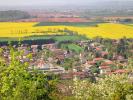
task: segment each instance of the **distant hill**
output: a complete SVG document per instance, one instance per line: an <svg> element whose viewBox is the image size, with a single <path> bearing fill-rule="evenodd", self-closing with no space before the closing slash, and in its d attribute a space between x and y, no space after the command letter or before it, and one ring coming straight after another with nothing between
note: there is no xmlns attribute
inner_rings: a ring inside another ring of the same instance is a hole
<svg viewBox="0 0 133 100"><path fill-rule="evenodd" d="M1 22L8 21L12 21L20 19L30 18L31 17L27 12L16 10L9 10L7 11L0 11L0 20Z"/></svg>

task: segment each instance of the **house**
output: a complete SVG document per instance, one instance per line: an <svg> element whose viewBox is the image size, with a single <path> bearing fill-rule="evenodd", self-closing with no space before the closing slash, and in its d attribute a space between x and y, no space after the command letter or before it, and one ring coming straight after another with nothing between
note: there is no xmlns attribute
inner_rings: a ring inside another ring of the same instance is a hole
<svg viewBox="0 0 133 100"><path fill-rule="evenodd" d="M114 61L109 60L105 59L107 60L105 60L100 64L103 66L107 66L115 64L112 62Z"/></svg>
<svg viewBox="0 0 133 100"><path fill-rule="evenodd" d="M43 60L41 60L37 62L37 68L44 68L45 66L45 61Z"/></svg>
<svg viewBox="0 0 133 100"><path fill-rule="evenodd" d="M127 59L126 59L122 56L117 56L117 61L121 63L124 63L128 61Z"/></svg>
<svg viewBox="0 0 133 100"><path fill-rule="evenodd" d="M39 70L44 72L45 73L50 72L56 74L64 73L65 71L66 70L62 67L58 66L54 66L53 64L45 62L45 61L41 59L41 60L38 61L32 66Z"/></svg>
<svg viewBox="0 0 133 100"><path fill-rule="evenodd" d="M28 48L26 47L22 46L17 48L19 52L20 51L25 50Z"/></svg>
<svg viewBox="0 0 133 100"><path fill-rule="evenodd" d="M1 46L1 48L7 50L8 48L8 46L4 45L6 46Z"/></svg>
<svg viewBox="0 0 133 100"><path fill-rule="evenodd" d="M83 65L88 66L92 66L96 64L96 61L85 61L87 62Z"/></svg>
<svg viewBox="0 0 133 100"><path fill-rule="evenodd" d="M50 57L46 60L50 63L54 62L54 59L51 57Z"/></svg>
<svg viewBox="0 0 133 100"><path fill-rule="evenodd" d="M63 60L65 59L65 51L61 49L53 49L52 51L54 55L55 60L56 59Z"/></svg>
<svg viewBox="0 0 133 100"><path fill-rule="evenodd" d="M131 72L128 74L128 78L129 82L133 84L133 72Z"/></svg>
<svg viewBox="0 0 133 100"><path fill-rule="evenodd" d="M100 72L100 74L105 74L111 72L111 70L110 66L99 66Z"/></svg>
<svg viewBox="0 0 133 100"><path fill-rule="evenodd" d="M75 78L79 78L80 79L87 78L84 72L74 72L72 74L74 79Z"/></svg>
<svg viewBox="0 0 133 100"><path fill-rule="evenodd" d="M93 66L93 64L91 65L92 64L87 63L91 61L86 61L86 63L82 65L82 71L85 71L90 69L91 67L92 66Z"/></svg>
<svg viewBox="0 0 133 100"><path fill-rule="evenodd" d="M50 72L54 73L55 74L60 74L65 72L65 69L63 67L57 66L55 67L50 67Z"/></svg>
<svg viewBox="0 0 133 100"><path fill-rule="evenodd" d="M106 57L109 53L105 51L102 51L101 54L102 57Z"/></svg>
<svg viewBox="0 0 133 100"><path fill-rule="evenodd" d="M65 57L64 55L56 55L55 58L62 61L66 58Z"/></svg>
<svg viewBox="0 0 133 100"><path fill-rule="evenodd" d="M31 48L34 49L36 48L37 50L38 46L39 45L31 45Z"/></svg>
<svg viewBox="0 0 133 100"><path fill-rule="evenodd" d="M31 45L32 52L36 53L37 51L38 53L38 49L39 45Z"/></svg>
<svg viewBox="0 0 133 100"><path fill-rule="evenodd" d="M133 50L130 50L131 53L133 53Z"/></svg>
<svg viewBox="0 0 133 100"><path fill-rule="evenodd" d="M97 63L94 61L88 61L87 63L90 65L95 65Z"/></svg>
<svg viewBox="0 0 133 100"><path fill-rule="evenodd" d="M62 80L66 80L73 79L73 75L70 73L64 73L60 74L60 79Z"/></svg>
<svg viewBox="0 0 133 100"><path fill-rule="evenodd" d="M117 74L121 74L129 72L128 71L124 69L120 69L116 70L112 73Z"/></svg>
<svg viewBox="0 0 133 100"><path fill-rule="evenodd" d="M84 73L86 72L71 72L69 73L65 73L61 74L61 79L65 80L78 78L81 79L87 78L88 76Z"/></svg>
<svg viewBox="0 0 133 100"><path fill-rule="evenodd" d="M92 60L96 62L97 61L103 61L105 59L103 58L95 58Z"/></svg>
<svg viewBox="0 0 133 100"><path fill-rule="evenodd" d="M96 47L95 50L97 51L101 51L103 49L99 47Z"/></svg>
<svg viewBox="0 0 133 100"><path fill-rule="evenodd" d="M100 43L94 42L90 44L91 47L95 47L100 45Z"/></svg>
<svg viewBox="0 0 133 100"><path fill-rule="evenodd" d="M57 47L58 46L54 43L50 44L46 44L42 45L42 49L51 49L49 50L53 49L56 49Z"/></svg>

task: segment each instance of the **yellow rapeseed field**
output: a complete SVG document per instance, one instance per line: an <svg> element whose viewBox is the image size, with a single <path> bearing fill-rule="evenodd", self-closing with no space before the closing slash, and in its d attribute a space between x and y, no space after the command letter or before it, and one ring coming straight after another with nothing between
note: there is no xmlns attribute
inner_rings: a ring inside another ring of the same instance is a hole
<svg viewBox="0 0 133 100"><path fill-rule="evenodd" d="M133 27L131 26L121 24L109 23L98 24L98 26L96 27L89 27L91 26L86 27L82 27L66 26L39 26L35 27L34 25L38 23L28 22L1 22L0 25L0 37L21 37L35 35L43 35L47 34L44 32L48 31L52 31L50 33L46 33L50 35L53 34L57 33L58 29L62 30L66 28L73 31L78 32L80 34L86 35L87 37L92 38L98 36L100 36L104 38L109 38L116 39L121 38L125 36L128 38L133 38ZM62 34L64 33L59 33Z"/></svg>

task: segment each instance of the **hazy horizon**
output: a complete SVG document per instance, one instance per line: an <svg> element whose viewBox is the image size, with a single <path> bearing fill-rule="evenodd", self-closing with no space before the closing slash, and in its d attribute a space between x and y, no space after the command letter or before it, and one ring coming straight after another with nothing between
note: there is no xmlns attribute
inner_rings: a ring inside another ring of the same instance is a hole
<svg viewBox="0 0 133 100"><path fill-rule="evenodd" d="M133 0L70 0L72 1L66 0L20 0L22 1L18 0L3 0L0 2L0 6L40 6L38 5L43 6L43 5L46 6L56 6L71 5L90 5L95 3L96 4L100 4L100 2L114 2L118 3L116 2L129 1L133 1Z"/></svg>
<svg viewBox="0 0 133 100"><path fill-rule="evenodd" d="M70 0L72 1L66 0L20 0L22 1L16 0L4 0L0 2L0 11L7 10L24 10L39 9L44 10L42 9L47 9L49 10L55 8L53 9L59 8L61 11L63 8L72 9L70 8L79 9L85 8L90 9L100 9L98 10L103 9L133 9L133 0Z"/></svg>

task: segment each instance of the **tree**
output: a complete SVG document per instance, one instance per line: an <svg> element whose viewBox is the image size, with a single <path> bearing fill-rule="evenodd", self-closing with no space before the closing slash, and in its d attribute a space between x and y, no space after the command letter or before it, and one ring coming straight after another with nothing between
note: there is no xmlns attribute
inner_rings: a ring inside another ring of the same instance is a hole
<svg viewBox="0 0 133 100"><path fill-rule="evenodd" d="M92 83L85 80L74 80L73 89L72 87L72 92L76 100L101 100L99 99L104 100L132 100L133 98L133 85L128 82L127 75L123 74L124 75L115 75L105 76L105 78L99 79L96 83Z"/></svg>
<svg viewBox="0 0 133 100"><path fill-rule="evenodd" d="M128 43L126 38L122 38L124 39L120 39L120 42L117 47L117 54L119 54L123 56L127 59L127 54L128 56L127 52L128 48Z"/></svg>
<svg viewBox="0 0 133 100"><path fill-rule="evenodd" d="M91 68L91 72L94 73L100 73L100 69L98 67L94 66L92 67Z"/></svg>
<svg viewBox="0 0 133 100"><path fill-rule="evenodd" d="M15 49L13 48L9 48L11 49L10 51L11 59L9 64L4 64L6 65L1 64L0 67L0 99L3 100L50 100L50 94L54 89L54 80L48 80L46 75L45 75L40 72L34 70L30 70L30 72L28 68L29 66L28 62L22 63L18 60L18 56L22 55L22 52L15 51Z"/></svg>
<svg viewBox="0 0 133 100"><path fill-rule="evenodd" d="M64 62L62 66L66 69L64 70L68 70L72 68L74 63L74 57L73 59L67 58L64 60Z"/></svg>

